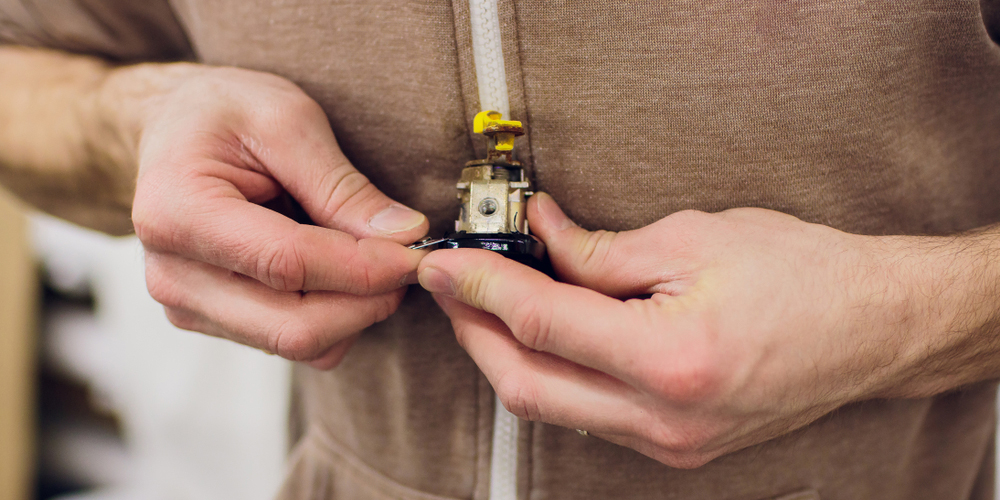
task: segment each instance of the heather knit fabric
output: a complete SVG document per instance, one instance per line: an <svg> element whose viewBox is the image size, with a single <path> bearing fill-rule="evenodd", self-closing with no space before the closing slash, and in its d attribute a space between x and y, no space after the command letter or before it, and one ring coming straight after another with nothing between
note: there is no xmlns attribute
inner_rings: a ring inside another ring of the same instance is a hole
<svg viewBox="0 0 1000 500"><path fill-rule="evenodd" d="M637 0L499 0L512 115L528 127L517 148L540 189L549 192L584 228L620 230L641 227L678 210L765 207L858 234L950 234L1000 221L1000 47L1000 8L991 0L835 1ZM480 109L471 54L468 2L441 0L175 0L169 5L151 1L145 10L126 0L0 0L0 35L10 41L59 47L126 59L180 57L277 73L297 83L323 106L345 154L388 195L429 215L434 236L448 230L457 212L454 185L464 162L482 154L482 144L471 134L471 117ZM864 401L841 408L807 427L692 470L674 470L630 450L559 427L522 422L519 487L522 499L849 500L992 499L995 384L985 383L928 399ZM488 383L454 339L448 322L427 294L413 288L395 316L365 332L336 371L297 370L301 435L281 499L487 499L493 396Z"/></svg>

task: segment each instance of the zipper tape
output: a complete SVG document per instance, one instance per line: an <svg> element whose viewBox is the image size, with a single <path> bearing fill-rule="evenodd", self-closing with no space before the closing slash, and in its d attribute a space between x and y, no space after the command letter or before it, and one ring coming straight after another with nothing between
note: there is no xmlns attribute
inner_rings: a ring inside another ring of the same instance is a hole
<svg viewBox="0 0 1000 500"><path fill-rule="evenodd" d="M497 0L469 0L473 56L481 111L494 110L499 112L506 118L511 119ZM508 412L496 396L495 405L491 460L489 500L517 500L518 436L519 418Z"/></svg>
<svg viewBox="0 0 1000 500"><path fill-rule="evenodd" d="M489 500L516 500L517 496L518 435L519 418L508 412L496 396L495 401L494 424L492 444Z"/></svg>
<svg viewBox="0 0 1000 500"><path fill-rule="evenodd" d="M509 101L505 70L497 0L469 0L474 63L480 102L480 111L493 110L500 112L506 119L510 119Z"/></svg>

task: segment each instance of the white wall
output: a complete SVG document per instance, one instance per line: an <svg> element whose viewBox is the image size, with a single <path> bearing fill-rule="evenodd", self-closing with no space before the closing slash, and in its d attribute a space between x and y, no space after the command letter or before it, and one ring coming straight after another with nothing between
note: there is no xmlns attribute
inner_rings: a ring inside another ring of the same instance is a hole
<svg viewBox="0 0 1000 500"><path fill-rule="evenodd" d="M251 500L271 498L279 487L286 453L287 409L290 390L290 366L286 361L230 342L176 329L164 317L161 306L148 297L145 287L141 245L133 238L112 238L45 216L32 216L33 243L55 286L69 292L89 289L96 300L96 314L64 310L49 321L45 354L68 372L87 382L99 396L99 403L117 412L124 426L127 467L107 453L105 481L118 483L85 498L172 500ZM88 461L100 460L100 454L80 453ZM70 448L58 454L69 461L74 456ZM102 463L79 464L100 471Z"/></svg>

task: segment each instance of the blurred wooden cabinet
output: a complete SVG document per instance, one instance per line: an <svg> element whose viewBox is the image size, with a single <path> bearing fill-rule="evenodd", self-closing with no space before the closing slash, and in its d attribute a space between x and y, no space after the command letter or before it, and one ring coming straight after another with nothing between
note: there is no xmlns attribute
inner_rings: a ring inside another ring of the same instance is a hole
<svg viewBox="0 0 1000 500"><path fill-rule="evenodd" d="M36 300L36 273L28 243L26 219L7 193L0 191L0 500L27 500L31 496L34 455L33 443L34 439L33 413L34 395L34 348Z"/></svg>

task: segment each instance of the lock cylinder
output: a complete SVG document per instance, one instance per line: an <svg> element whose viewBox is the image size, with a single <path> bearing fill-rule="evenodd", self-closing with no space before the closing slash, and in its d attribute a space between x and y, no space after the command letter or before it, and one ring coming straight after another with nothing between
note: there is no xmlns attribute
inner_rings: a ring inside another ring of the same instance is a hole
<svg viewBox="0 0 1000 500"><path fill-rule="evenodd" d="M531 184L520 162L514 159L514 139L525 132L520 121L503 120L501 114L495 111L484 111L476 115L474 122L474 132L482 134L487 138L487 157L466 163L456 187L461 204L458 218L455 222L455 231L438 244L438 248L479 248L493 251L547 273L549 266L545 257L545 247L541 241L530 235L527 218L527 200L533 193Z"/></svg>

